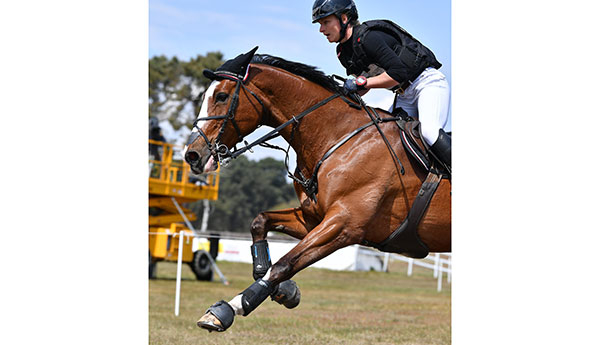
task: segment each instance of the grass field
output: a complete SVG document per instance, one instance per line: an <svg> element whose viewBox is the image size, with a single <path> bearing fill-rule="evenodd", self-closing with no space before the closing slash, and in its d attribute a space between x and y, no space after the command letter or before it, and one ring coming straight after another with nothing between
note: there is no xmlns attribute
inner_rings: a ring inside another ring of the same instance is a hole
<svg viewBox="0 0 600 345"><path fill-rule="evenodd" d="M197 282L188 266L183 265L180 314L177 318L174 314L176 263L159 263L157 269L157 279L149 282L149 343L158 345L179 344L411 344L451 344L451 289L444 276L443 292L437 293L437 281L432 276L432 272L415 266L411 278L406 275L406 264L392 261L389 273L375 272L342 272L309 268L297 274L294 279L298 283L302 296L299 307L290 310L268 299L247 317L237 316L231 328L222 333L214 332L210 333L196 326L197 320L211 304L222 299L228 301L252 283L252 268L250 264L223 262L218 262L219 267L231 284L225 287L215 274L215 282Z"/></svg>

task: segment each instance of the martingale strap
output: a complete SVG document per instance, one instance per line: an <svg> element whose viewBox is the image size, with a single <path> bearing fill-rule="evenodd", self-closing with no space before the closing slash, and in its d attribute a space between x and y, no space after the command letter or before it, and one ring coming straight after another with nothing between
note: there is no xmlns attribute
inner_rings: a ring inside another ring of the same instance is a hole
<svg viewBox="0 0 600 345"><path fill-rule="evenodd" d="M293 178L299 183L303 186L307 195L316 203L316 194L318 190L317 175L320 167L325 160L335 151L345 143L357 134L366 128L374 124L372 122L364 125L355 130L349 134L336 144L329 149L319 161L315 167L313 174L309 180L304 180L302 173L299 174L302 179L302 181L294 176ZM296 172L299 172L298 168Z"/></svg>
<svg viewBox="0 0 600 345"><path fill-rule="evenodd" d="M248 144L244 147L232 153L231 157L235 158L255 146L265 142L269 140L278 135L281 130L286 127L293 123L298 123L300 119L322 106L334 99L341 96L340 94L334 94L307 109L299 114L294 116L289 120L284 123L250 144Z"/></svg>
<svg viewBox="0 0 600 345"><path fill-rule="evenodd" d="M298 183L304 188L305 192L310 199L316 202L316 195L318 191L318 181L317 177L319 169L323 162L340 147L357 134L372 125L376 127L394 158L396 163L400 169L400 174L404 174L405 170L396 154L392 149L387 139L378 125L380 123L400 120L400 117L381 118L374 109L370 108L363 101L362 105L372 121L356 129L347 135L329 149L319 161L316 165L310 179L306 179L306 178L297 167L295 174L289 174L289 177ZM374 114L370 114L371 110Z"/></svg>

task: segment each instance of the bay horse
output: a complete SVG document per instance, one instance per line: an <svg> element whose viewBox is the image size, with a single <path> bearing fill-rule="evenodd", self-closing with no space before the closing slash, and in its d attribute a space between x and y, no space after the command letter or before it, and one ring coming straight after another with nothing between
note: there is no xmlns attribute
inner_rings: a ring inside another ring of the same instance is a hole
<svg viewBox="0 0 600 345"><path fill-rule="evenodd" d="M451 252L451 185L448 179L438 180L429 202L414 223L414 235L401 238L394 246L383 246L410 216L411 208L421 194L427 181L422 170L406 152L400 139L402 131L392 115L380 109L375 120L361 107L344 96L337 82L314 67L267 55L254 55L257 48L226 62L215 71L205 70L203 74L213 81L205 93L200 112L184 151L184 157L194 173L213 171L221 164L247 150L252 146L242 139L263 124L276 129L261 139L269 139L280 134L297 153L297 169L294 175L294 187L300 202L300 207L260 213L251 224L254 283L228 302L222 300L212 305L200 319L197 325L210 331L223 331L232 325L235 315L246 316L268 297L289 308L297 306L300 300L300 292L295 282L290 280L296 273L341 248L359 243L414 257L424 257L429 252ZM272 230L287 234L301 241L293 249L271 266L266 233ZM420 252L412 250L416 242L425 250ZM240 141L246 147L234 149Z"/></svg>

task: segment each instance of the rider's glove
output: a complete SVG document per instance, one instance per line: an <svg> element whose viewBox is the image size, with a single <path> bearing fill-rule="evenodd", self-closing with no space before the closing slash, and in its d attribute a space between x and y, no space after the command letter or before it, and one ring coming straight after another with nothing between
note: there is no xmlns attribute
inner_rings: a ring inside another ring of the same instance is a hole
<svg viewBox="0 0 600 345"><path fill-rule="evenodd" d="M362 76L360 76L355 79L356 78L349 78L344 82L344 86L343 87L346 94L355 93L359 91L367 89L365 87L367 81L366 77Z"/></svg>

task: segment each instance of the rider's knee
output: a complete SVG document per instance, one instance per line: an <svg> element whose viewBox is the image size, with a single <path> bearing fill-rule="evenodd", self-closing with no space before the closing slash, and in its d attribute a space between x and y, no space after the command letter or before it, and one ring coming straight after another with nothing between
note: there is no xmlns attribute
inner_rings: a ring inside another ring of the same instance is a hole
<svg viewBox="0 0 600 345"><path fill-rule="evenodd" d="M438 138L440 126L436 123L432 123L424 124L422 121L421 126L421 133L428 145L433 145L437 139Z"/></svg>

